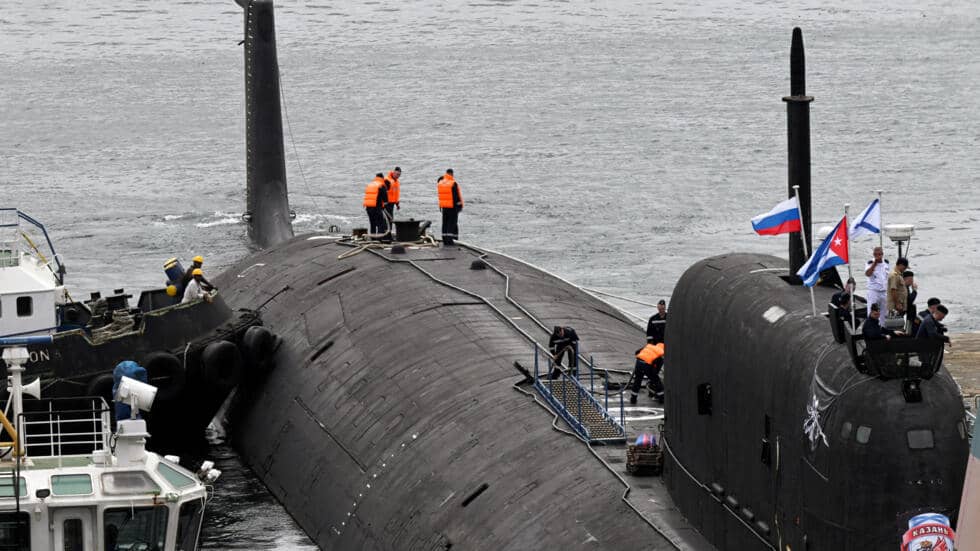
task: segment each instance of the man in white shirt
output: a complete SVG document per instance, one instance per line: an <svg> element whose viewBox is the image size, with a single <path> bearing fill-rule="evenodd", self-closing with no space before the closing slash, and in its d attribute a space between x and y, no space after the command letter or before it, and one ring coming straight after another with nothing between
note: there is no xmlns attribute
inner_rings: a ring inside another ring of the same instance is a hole
<svg viewBox="0 0 980 551"><path fill-rule="evenodd" d="M203 271L199 268L195 268L192 273L194 278L186 285L181 303L185 303L199 299L210 300L210 295L205 289L205 285L203 281Z"/></svg>
<svg viewBox="0 0 980 551"><path fill-rule="evenodd" d="M864 274L868 277L867 284L867 311L870 318L871 304L878 304L881 312L887 312L887 288L890 269L888 261L883 258L883 250L881 246L873 248L873 259L867 262L867 268Z"/></svg>

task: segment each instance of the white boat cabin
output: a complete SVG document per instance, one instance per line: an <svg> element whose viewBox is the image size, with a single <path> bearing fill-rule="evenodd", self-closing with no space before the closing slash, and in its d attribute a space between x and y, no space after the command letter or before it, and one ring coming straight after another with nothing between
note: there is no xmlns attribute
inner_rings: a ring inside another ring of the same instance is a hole
<svg viewBox="0 0 980 551"><path fill-rule="evenodd" d="M0 337L29 336L51 334L55 332L59 324L57 306L66 303L66 293L59 276L60 263L53 254L50 261L42 255L28 235L22 221L29 220L43 231L43 227L15 209L0 209Z"/></svg>
<svg viewBox="0 0 980 551"><path fill-rule="evenodd" d="M145 420L131 419L117 421L117 431L112 434L110 409L102 398L73 399L89 404L89 409L73 404L73 411L55 406L57 400L33 401L24 413L22 394L39 391L36 383L21 389L20 376L28 356L26 349L7 348L3 353L12 379L10 404L4 404L12 417L0 416L0 549L16 551L192 551L197 549L200 529L211 483L221 474L206 461L197 474L180 467L178 457L162 457L144 449L147 436ZM124 377L118 394L123 397L123 386L134 381ZM156 391L152 386L136 382L150 390L149 404ZM150 408L146 401L132 404L142 409Z"/></svg>

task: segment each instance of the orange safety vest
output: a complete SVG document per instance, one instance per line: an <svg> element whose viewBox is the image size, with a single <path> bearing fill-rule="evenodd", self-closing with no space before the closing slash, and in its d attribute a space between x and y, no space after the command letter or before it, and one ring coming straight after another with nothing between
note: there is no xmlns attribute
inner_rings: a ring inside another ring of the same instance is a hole
<svg viewBox="0 0 980 551"><path fill-rule="evenodd" d="M398 179L394 177L393 172L389 172L385 182L388 184L388 203L393 204L399 203L400 197L400 183Z"/></svg>
<svg viewBox="0 0 980 551"><path fill-rule="evenodd" d="M385 184L382 178L375 177L375 179L366 186L365 191L363 206L368 208L373 207L384 206L379 202L378 198L380 187Z"/></svg>
<svg viewBox="0 0 980 551"><path fill-rule="evenodd" d="M636 354L637 358L646 363L652 365L654 361L664 355L664 346L662 342L657 344L647 344L640 352Z"/></svg>
<svg viewBox="0 0 980 551"><path fill-rule="evenodd" d="M452 191L455 181L452 175L446 174L438 184L438 188L439 208L453 208L456 206L453 200L453 195ZM457 191L461 207L463 202L462 196L457 187Z"/></svg>

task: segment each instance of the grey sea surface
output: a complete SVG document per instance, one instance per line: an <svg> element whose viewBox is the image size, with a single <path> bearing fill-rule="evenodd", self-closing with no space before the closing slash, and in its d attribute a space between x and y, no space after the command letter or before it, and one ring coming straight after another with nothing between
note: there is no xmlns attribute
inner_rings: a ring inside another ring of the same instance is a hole
<svg viewBox="0 0 980 551"><path fill-rule="evenodd" d="M280 2L277 12L289 183L297 233L363 226L362 192L374 173L402 166L402 218L438 219L434 178L453 166L467 204L459 222L463 240L522 258L585 287L647 303L668 297L685 268L702 258L735 250L788 256L786 237L757 237L748 222L787 196L785 96L789 94L789 45L792 26L802 26L807 49L807 93L816 97L811 111L814 226L834 225L849 202L853 216L883 189L883 222L916 224L910 255L922 297L939 296L949 306L952 331L980 330L975 280L980 232L980 93L980 10L974 0L708 2L492 0L449 2L422 0L399 2ZM68 282L75 295L124 286L132 291L161 285L164 259L202 254L208 271L217 272L249 251L243 223L244 142L241 8L231 1L48 0L7 4L0 13L0 205L18 207L45 222L69 268ZM207 548L303 549L286 526L281 534L263 524L210 522ZM210 519L265 514L233 494ZM852 243L855 274L863 289L863 267L876 238ZM640 320L653 311L643 304L616 301Z"/></svg>

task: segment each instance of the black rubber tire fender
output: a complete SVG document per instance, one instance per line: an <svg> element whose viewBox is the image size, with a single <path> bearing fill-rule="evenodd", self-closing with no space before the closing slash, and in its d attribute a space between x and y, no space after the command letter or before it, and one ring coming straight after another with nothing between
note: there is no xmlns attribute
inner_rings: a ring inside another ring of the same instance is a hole
<svg viewBox="0 0 980 551"><path fill-rule="evenodd" d="M242 358L237 346L227 340L220 340L209 344L205 347L201 355L202 372L206 383L224 390L229 390L238 385L242 377L243 366Z"/></svg>
<svg viewBox="0 0 980 551"><path fill-rule="evenodd" d="M145 356L141 364L147 371L148 384L157 387L156 401L169 402L176 400L181 396L186 382L186 374L180 359L168 352L153 352Z"/></svg>
<svg viewBox="0 0 980 551"><path fill-rule="evenodd" d="M262 366L271 359L275 343L275 337L270 330L262 326L255 325L248 328L245 332L242 338L242 344L243 352L249 363L250 368L257 369Z"/></svg>
<svg viewBox="0 0 980 551"><path fill-rule="evenodd" d="M104 373L94 377L88 382L85 395L88 396L102 397L111 408L113 402L112 387L113 389L114 379L112 373Z"/></svg>

